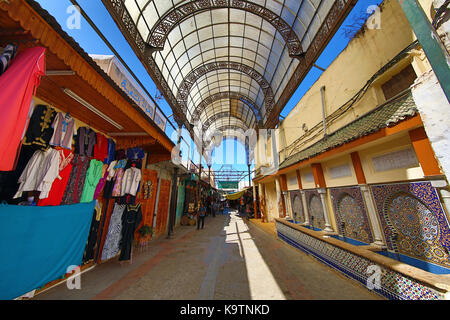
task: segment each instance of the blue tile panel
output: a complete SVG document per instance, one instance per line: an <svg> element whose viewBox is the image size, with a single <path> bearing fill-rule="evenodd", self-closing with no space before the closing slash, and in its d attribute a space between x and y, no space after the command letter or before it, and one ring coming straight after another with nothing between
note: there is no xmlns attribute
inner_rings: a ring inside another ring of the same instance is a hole
<svg viewBox="0 0 450 320"><path fill-rule="evenodd" d="M437 291L422 284L411 278L405 276L367 259L354 254L348 251L325 242L278 222L276 224L278 237L292 246L304 252L313 256L320 261L332 268L344 274L349 278L357 281L367 288L367 280L373 272L368 272L369 266L375 265L381 269L380 289L374 288L373 292L392 300L439 300L444 299L444 294Z"/></svg>

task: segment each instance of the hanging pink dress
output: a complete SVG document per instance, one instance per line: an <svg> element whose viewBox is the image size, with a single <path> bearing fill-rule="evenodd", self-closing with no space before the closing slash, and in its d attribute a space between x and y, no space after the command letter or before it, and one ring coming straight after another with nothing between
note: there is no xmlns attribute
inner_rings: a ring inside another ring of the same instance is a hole
<svg viewBox="0 0 450 320"><path fill-rule="evenodd" d="M26 130L27 122L30 111L31 101L40 82L40 77L45 75L45 53L46 49L42 47L33 47L18 53L16 57L12 60L8 69L0 77L0 118L4 120L0 128L0 171L9 171L14 170L16 159L21 146L21 141Z"/></svg>

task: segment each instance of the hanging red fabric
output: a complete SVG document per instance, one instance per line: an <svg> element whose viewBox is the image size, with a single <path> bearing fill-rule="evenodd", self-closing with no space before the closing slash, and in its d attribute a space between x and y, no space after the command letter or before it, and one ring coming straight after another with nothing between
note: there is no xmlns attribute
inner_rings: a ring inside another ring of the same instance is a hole
<svg viewBox="0 0 450 320"><path fill-rule="evenodd" d="M42 47L33 47L25 50L17 54L4 74L0 76L0 116L3 120L0 129L0 171L10 171L14 169L17 156L20 151L21 141L25 132L30 111L31 101L40 82L40 77L46 74L45 55L46 49Z"/></svg>

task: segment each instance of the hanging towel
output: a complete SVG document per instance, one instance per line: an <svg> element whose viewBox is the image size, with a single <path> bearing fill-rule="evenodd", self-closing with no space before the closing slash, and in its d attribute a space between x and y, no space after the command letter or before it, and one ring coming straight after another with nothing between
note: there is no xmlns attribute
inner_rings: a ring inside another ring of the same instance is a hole
<svg viewBox="0 0 450 320"><path fill-rule="evenodd" d="M87 204L79 204L60 207L49 207L0 205L0 232L1 236L0 247L2 254L2 262L0 266L0 299L5 300L14 299L33 290L41 287L54 280L62 278L69 271L68 266L81 266L84 250L88 237L95 201Z"/></svg>

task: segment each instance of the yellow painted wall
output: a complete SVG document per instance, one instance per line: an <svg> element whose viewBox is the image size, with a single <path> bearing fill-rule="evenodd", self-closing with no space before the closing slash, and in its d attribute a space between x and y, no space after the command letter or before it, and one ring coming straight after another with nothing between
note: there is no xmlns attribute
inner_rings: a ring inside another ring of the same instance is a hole
<svg viewBox="0 0 450 320"><path fill-rule="evenodd" d="M351 159L350 154L343 155L344 156L327 161L322 163L322 166L327 187L347 186L356 185L358 184L356 176ZM351 176L346 177L332 178L331 173L331 169L337 167L347 165L350 170Z"/></svg>
<svg viewBox="0 0 450 320"><path fill-rule="evenodd" d="M299 189L296 172L294 170L292 173L286 174L288 190L299 190Z"/></svg>
<svg viewBox="0 0 450 320"><path fill-rule="evenodd" d="M388 62L402 50L415 40L412 30L397 0L386 0L381 15L381 29L367 30L361 35L354 38L305 95L291 113L287 116L282 125L285 129L286 135L286 141L288 145L297 139L304 132L301 128L304 122L309 129L322 122L322 105L320 87L326 86L325 95L326 114L329 115L352 98L379 69ZM328 126L328 133L331 133L382 103L382 96L376 93L381 89L377 86L371 89L353 109L334 123ZM321 134L305 145L305 147L322 138Z"/></svg>
<svg viewBox="0 0 450 320"><path fill-rule="evenodd" d="M366 178L368 184L379 183L384 183L420 179L424 179L424 172L417 161L417 165L409 168L395 169L379 172L375 172L372 159L374 157L409 148L413 149L409 136L405 133L396 139L384 142L366 149L359 151L362 165Z"/></svg>
<svg viewBox="0 0 450 320"><path fill-rule="evenodd" d="M309 176L309 178L312 174L312 170L310 166L303 168L300 169L300 171L303 189L312 189L316 188L315 182L313 178L311 182L310 178L308 181L307 176Z"/></svg>
<svg viewBox="0 0 450 320"><path fill-rule="evenodd" d="M266 208L268 215L269 221L273 221L274 217L278 217L277 210L277 200L275 182L268 182L270 183L265 183L266 191Z"/></svg>
<svg viewBox="0 0 450 320"><path fill-rule="evenodd" d="M413 31L397 0L384 0L381 14L381 29L367 29L350 41L347 46L306 93L293 110L289 113L280 126L284 131L286 145L290 145L299 138L303 138L302 150L323 138L322 125L322 104L320 88L325 85L325 96L326 114L330 115L355 95L377 71L416 39ZM411 63L418 75L428 71L430 67L422 51L416 51L383 74L369 89L360 101L344 115L334 122L327 124L327 133L329 134L337 130L383 103L385 99L380 86L406 66ZM419 0L429 17L432 0ZM302 128L304 124L310 131L317 124L320 128L308 137ZM285 157L278 144L280 158L282 162ZM260 162L257 161L257 169ZM267 145L270 146L270 139Z"/></svg>

